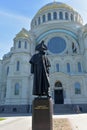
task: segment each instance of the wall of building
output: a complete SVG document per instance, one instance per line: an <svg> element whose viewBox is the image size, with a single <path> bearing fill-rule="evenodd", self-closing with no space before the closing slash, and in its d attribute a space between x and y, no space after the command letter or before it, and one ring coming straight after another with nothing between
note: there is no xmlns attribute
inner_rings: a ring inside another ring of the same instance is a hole
<svg viewBox="0 0 87 130"><path fill-rule="evenodd" d="M48 57L51 63L50 74L50 95L52 96L54 104L55 104L55 90L60 89L55 87L55 83L57 82L61 82L63 91L64 104L78 104L82 105L82 104L86 105L87 103L87 85L86 87L87 81L87 32L86 27L76 22L71 22L69 18L68 25L64 18L62 22L56 21L49 21L44 24L38 25L38 28L32 21L32 26L36 27L32 27L30 31L28 31L24 29L22 29L21 33L20 31L14 39L13 47L9 53L5 55L4 56L2 60L0 60L0 112L29 112L32 105L32 101L34 97L32 94L33 84L33 76L30 71L31 67L29 61L31 57L35 52L35 46L43 40L45 40L45 44L47 45L51 38L58 37L60 37L64 39L66 43L66 47L64 51L59 54L54 54L49 50L47 51ZM70 70L67 70L67 62L70 66ZM75 84L77 83L77 89L79 89L77 93L76 91ZM76 52L73 51L73 43L74 45L75 50L76 48ZM78 63L80 63L80 68L78 68ZM57 69L57 64L59 65L59 69ZM37 19L36 16L35 19ZM78 29L77 27L78 24Z"/></svg>

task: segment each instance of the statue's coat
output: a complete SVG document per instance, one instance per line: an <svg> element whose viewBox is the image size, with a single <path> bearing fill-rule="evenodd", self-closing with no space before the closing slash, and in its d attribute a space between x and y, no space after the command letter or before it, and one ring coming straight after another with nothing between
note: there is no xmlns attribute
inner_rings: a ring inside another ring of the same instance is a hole
<svg viewBox="0 0 87 130"><path fill-rule="evenodd" d="M38 96L48 95L48 91L50 86L49 83L49 71L50 63L47 57L46 56L44 51L42 51L37 54L33 55L30 61L31 65L31 73L35 74L34 75L33 88L33 95L40 95Z"/></svg>

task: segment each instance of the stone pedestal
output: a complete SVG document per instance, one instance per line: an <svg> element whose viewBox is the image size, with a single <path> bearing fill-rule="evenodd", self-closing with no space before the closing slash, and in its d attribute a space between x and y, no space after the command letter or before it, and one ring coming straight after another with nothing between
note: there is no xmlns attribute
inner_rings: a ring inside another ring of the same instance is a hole
<svg viewBox="0 0 87 130"><path fill-rule="evenodd" d="M52 118L53 110L52 99L48 98L35 98L33 102L32 111L32 130L53 130L53 123Z"/></svg>

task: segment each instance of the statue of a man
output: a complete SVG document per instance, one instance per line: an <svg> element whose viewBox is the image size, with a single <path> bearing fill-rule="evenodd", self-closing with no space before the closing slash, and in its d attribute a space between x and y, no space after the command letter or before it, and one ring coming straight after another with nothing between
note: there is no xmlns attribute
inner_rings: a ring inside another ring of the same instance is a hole
<svg viewBox="0 0 87 130"><path fill-rule="evenodd" d="M31 67L31 73L35 74L34 75L33 88L33 95L41 96L45 96L49 97L49 86L50 88L49 79L49 67L51 66L49 61L46 55L45 54L46 49L47 51L47 47L44 43L44 41L43 41L38 45L36 46L35 50L39 52L38 53L33 55L30 61Z"/></svg>

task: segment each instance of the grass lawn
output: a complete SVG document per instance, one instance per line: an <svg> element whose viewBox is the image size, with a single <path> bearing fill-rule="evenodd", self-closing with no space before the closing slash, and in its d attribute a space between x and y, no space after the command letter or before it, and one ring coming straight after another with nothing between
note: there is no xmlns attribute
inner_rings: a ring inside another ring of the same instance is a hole
<svg viewBox="0 0 87 130"><path fill-rule="evenodd" d="M5 118L0 118L0 121L5 120Z"/></svg>

